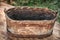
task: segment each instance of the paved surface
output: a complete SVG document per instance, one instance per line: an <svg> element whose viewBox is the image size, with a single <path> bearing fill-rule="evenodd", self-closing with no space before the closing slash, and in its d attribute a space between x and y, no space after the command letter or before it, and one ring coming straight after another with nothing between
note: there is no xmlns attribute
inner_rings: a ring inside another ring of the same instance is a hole
<svg viewBox="0 0 60 40"><path fill-rule="evenodd" d="M13 7L13 6L3 3L1 3L0 10L0 40L7 40L7 36L6 33L7 35L6 30L7 32L6 27L6 22L4 10L5 8L8 9L12 7ZM53 35L52 35L49 37L41 39L37 38L25 38L13 39L14 40L60 40L60 24L57 22L56 22L53 29Z"/></svg>

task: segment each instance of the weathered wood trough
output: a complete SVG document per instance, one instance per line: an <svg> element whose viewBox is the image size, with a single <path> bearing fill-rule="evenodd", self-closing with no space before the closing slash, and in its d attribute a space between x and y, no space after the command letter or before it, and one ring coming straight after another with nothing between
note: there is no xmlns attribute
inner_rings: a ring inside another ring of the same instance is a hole
<svg viewBox="0 0 60 40"><path fill-rule="evenodd" d="M6 16L6 20L7 24L8 35L16 37L46 37L52 34L54 24L57 18L57 12L54 11L49 9L43 8L38 8L24 7L14 7L16 8L7 9L9 10L5 11Z"/></svg>

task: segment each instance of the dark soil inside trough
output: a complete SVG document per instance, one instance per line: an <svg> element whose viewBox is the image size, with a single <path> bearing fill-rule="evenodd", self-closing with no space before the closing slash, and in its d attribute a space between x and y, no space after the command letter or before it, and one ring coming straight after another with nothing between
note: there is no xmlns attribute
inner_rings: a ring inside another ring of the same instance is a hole
<svg viewBox="0 0 60 40"><path fill-rule="evenodd" d="M13 9L10 9L6 12L8 17L9 17L14 20L50 20L55 18L55 16L53 14L55 13L51 12L47 12L35 10L29 9L17 9L11 8Z"/></svg>

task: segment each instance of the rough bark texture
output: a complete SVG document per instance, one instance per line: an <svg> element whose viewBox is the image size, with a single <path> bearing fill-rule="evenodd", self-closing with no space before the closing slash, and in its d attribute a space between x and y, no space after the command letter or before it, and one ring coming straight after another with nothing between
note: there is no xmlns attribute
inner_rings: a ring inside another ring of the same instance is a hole
<svg viewBox="0 0 60 40"><path fill-rule="evenodd" d="M6 23L4 11L3 12L4 8L10 9L8 8L14 7L4 3L2 3L1 2L2 6L0 6L0 40L56 40L60 40L60 25L57 21L55 24L53 30L53 34L49 37L41 39L39 38L17 38L11 37L14 39L9 39L8 36L5 34L7 34L6 31ZM8 39L7 39L7 38L8 38Z"/></svg>

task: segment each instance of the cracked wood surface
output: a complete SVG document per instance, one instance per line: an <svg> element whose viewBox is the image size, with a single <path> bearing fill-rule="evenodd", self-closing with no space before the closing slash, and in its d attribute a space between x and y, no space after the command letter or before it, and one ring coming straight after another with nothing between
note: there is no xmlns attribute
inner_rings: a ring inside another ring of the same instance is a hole
<svg viewBox="0 0 60 40"><path fill-rule="evenodd" d="M6 31L7 33L6 26L6 22L4 10L5 8L8 9L12 7L14 7L5 3L1 3L0 10L0 40L8 40L7 37L9 37L5 34L7 34ZM15 38L15 39L13 37L13 40L56 40L60 40L60 24L57 22L56 21L53 29L53 34L49 37L41 39L37 38L17 38L19 39Z"/></svg>

